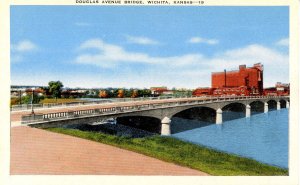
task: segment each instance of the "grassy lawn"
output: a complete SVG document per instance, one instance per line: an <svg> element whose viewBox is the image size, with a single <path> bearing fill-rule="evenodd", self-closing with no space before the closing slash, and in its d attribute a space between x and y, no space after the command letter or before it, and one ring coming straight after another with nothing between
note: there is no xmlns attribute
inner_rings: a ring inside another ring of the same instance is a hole
<svg viewBox="0 0 300 185"><path fill-rule="evenodd" d="M55 128L50 128L46 130L65 134L111 145L136 152L159 159L165 161L188 167L205 172L212 175L222 175L226 176L231 175L271 176L288 175L288 170L275 167L260 163L254 160L249 159L229 154L224 153L186 142L170 137L153 136L142 138L134 138L122 137L95 132L83 131L73 129Z"/></svg>
<svg viewBox="0 0 300 185"><path fill-rule="evenodd" d="M46 98L40 101L41 104L46 103L62 103L77 102L83 102L85 101L76 99L68 98L58 98L57 100L54 98Z"/></svg>

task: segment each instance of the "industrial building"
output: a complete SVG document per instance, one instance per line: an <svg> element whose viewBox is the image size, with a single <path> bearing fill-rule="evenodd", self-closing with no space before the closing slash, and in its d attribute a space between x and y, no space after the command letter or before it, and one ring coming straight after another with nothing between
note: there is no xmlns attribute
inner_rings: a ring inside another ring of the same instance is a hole
<svg viewBox="0 0 300 185"><path fill-rule="evenodd" d="M213 72L211 77L212 81L212 88L214 89L218 89L225 93L225 94L229 93L230 95L230 90L235 90L233 91L239 94L243 94L242 90L246 96L246 94L257 95L261 95L263 92L263 65L259 63L253 65L253 67L248 67L247 69L246 65L241 65L239 66L239 70L229 71L224 70L224 72Z"/></svg>
<svg viewBox="0 0 300 185"><path fill-rule="evenodd" d="M285 84L277 83L276 88L272 89L268 89L264 90L263 87L263 66L260 62L250 67L246 67L246 65L240 65L238 70L227 71L225 70L221 72L212 72L211 77L211 88L197 88L193 93L193 95L198 96L212 95L216 96L229 95L247 96L260 95L268 95L272 94L281 95L285 95L289 93L289 85Z"/></svg>

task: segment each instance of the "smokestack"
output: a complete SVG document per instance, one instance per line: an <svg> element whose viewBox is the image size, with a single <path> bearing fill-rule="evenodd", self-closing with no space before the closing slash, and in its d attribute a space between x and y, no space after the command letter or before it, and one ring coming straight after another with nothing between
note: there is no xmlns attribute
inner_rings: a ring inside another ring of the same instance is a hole
<svg viewBox="0 0 300 185"><path fill-rule="evenodd" d="M226 69L224 69L224 81L225 81L224 85L225 83L224 87L228 86L226 84Z"/></svg>

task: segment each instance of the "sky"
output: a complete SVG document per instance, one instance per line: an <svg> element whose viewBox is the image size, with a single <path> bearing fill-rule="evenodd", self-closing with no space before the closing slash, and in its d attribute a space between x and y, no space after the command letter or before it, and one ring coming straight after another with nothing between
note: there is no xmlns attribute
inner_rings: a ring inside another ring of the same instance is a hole
<svg viewBox="0 0 300 185"><path fill-rule="evenodd" d="M276 82L289 83L289 7L231 7L163 6L45 6L11 6L10 26L11 32L11 85L47 85L49 81L60 80L67 87L99 88L112 87L141 88L149 88L153 86L166 86L170 88L184 88L211 87L211 73L226 70L237 70L239 65L245 64L249 67L256 63L262 63L264 67L264 87L274 86Z"/></svg>

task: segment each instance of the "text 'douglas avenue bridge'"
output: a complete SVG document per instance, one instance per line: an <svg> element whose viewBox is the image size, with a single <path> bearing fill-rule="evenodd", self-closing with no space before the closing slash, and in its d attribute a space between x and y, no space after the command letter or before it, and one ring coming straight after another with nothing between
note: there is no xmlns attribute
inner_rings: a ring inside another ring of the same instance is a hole
<svg viewBox="0 0 300 185"><path fill-rule="evenodd" d="M262 105L263 111L265 113L269 111L271 103L278 110L282 108L289 108L290 103L289 100L289 96L232 96L228 97L201 97L177 98L147 101L121 102L110 104L100 105L96 108L70 111L65 111L49 113L41 113L26 115L22 115L22 123L37 127L44 127L42 128L52 127L75 124L91 124L109 119L130 116L143 116L156 118L161 120L161 135L171 135L171 118L176 114L189 109L199 107L204 107L215 111L215 123L220 124L223 122L222 115L225 108L234 104L240 104L245 110L245 117L251 117L251 106L256 102Z"/></svg>

